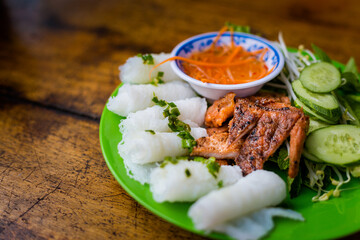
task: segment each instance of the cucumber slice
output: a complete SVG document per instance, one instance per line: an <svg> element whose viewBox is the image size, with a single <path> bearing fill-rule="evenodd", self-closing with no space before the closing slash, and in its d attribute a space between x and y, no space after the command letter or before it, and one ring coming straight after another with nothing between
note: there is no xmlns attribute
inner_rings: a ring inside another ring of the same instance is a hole
<svg viewBox="0 0 360 240"><path fill-rule="evenodd" d="M309 90L313 92L322 93L327 93L332 91L339 87L341 83L341 75L338 69L333 65L329 63L325 62L319 62L311 64L309 67L308 65L301 73L300 76L300 80L303 86Z"/></svg>
<svg viewBox="0 0 360 240"><path fill-rule="evenodd" d="M323 127L327 127L330 125L326 123L312 118L310 118L309 123L309 129L307 133L308 134L309 134L314 131L318 129L325 128Z"/></svg>
<svg viewBox="0 0 360 240"><path fill-rule="evenodd" d="M326 118L336 121L341 117L341 112L339 104L336 98L332 94L324 93L315 93L308 90L304 88L300 80L295 80L292 84L293 89L295 93L302 103L303 103L315 111L320 115Z"/></svg>
<svg viewBox="0 0 360 240"><path fill-rule="evenodd" d="M305 143L305 148L307 149L308 153L327 163L337 165L347 165L357 163L360 159L360 127L352 125L337 125L320 129L315 131L309 135Z"/></svg>
<svg viewBox="0 0 360 240"><path fill-rule="evenodd" d="M313 162L318 163L323 163L325 162L319 159L315 156L311 154L304 148L302 152L302 155L307 159Z"/></svg>
<svg viewBox="0 0 360 240"><path fill-rule="evenodd" d="M322 116L321 116L308 107L298 99L297 99L294 101L295 107L299 108L303 110L305 114L317 120L323 121L324 122L328 124L335 124L338 122L327 118L325 118Z"/></svg>

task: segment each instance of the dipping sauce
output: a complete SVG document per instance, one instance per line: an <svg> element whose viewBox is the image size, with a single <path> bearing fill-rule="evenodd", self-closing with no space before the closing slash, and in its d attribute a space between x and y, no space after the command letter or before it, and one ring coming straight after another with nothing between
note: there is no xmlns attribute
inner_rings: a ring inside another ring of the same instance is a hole
<svg viewBox="0 0 360 240"><path fill-rule="evenodd" d="M206 83L225 84L238 84L251 82L262 78L269 74L272 70L269 71L264 60L264 56L269 49L265 48L251 52L246 51L242 46L237 46L232 42L230 46L226 45L216 46L217 39L215 39L212 45L207 49L203 51L194 53L186 60L181 62L185 73L191 77Z"/></svg>

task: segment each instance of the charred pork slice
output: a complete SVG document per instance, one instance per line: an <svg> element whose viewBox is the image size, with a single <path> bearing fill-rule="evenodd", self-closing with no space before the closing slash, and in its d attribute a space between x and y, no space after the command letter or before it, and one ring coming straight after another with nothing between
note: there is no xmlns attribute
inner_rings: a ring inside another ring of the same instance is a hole
<svg viewBox="0 0 360 240"><path fill-rule="evenodd" d="M223 98L221 98L218 100L214 101L213 105L209 107L206 113L205 118L205 125L208 127L220 127L228 118L232 117L234 113L235 103L235 93L231 93L226 94Z"/></svg>
<svg viewBox="0 0 360 240"><path fill-rule="evenodd" d="M230 145L229 146L227 142L229 134L228 132L224 132L220 133L215 133L208 137L204 137L197 139L197 146L193 148L191 155L194 156L210 157L214 157L218 159L235 159L239 153L240 146L242 142L240 141L235 144Z"/></svg>
<svg viewBox="0 0 360 240"><path fill-rule="evenodd" d="M308 131L309 125L309 117L304 115L297 121L297 122L293 128L290 133L290 153L289 158L290 158L288 174L290 178L295 178L298 173L300 160L303 147L306 137L306 132Z"/></svg>
<svg viewBox="0 0 360 240"><path fill-rule="evenodd" d="M255 104L247 98L239 98L236 102L233 119L229 122L229 136L228 143L229 145L238 141L239 141L254 128L264 112L264 110L260 108Z"/></svg>
<svg viewBox="0 0 360 240"><path fill-rule="evenodd" d="M291 103L289 99L286 95L281 93L277 93L265 91L260 91L255 95L248 98L251 101L255 103L253 104L260 105L265 105L271 103L277 102L284 103L290 105L291 105Z"/></svg>
<svg viewBox="0 0 360 240"><path fill-rule="evenodd" d="M296 123L304 114L298 109L283 103L272 103L261 107L264 111L256 126L247 137L242 145L240 152L236 160L236 164L240 166L245 174L248 174L257 169L262 169L264 163L281 145L289 136L292 129Z"/></svg>
<svg viewBox="0 0 360 240"><path fill-rule="evenodd" d="M223 126L215 128L208 128L206 129L208 136L209 136L220 133L228 132L228 126L226 125Z"/></svg>

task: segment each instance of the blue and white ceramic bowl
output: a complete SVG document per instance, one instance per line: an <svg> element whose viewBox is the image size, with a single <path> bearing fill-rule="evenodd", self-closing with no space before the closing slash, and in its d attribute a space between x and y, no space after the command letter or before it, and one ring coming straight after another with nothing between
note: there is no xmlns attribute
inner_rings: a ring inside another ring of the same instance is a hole
<svg viewBox="0 0 360 240"><path fill-rule="evenodd" d="M252 82L240 84L220 84L204 83L185 74L179 60L174 61L171 63L171 67L179 77L188 82L197 93L211 100L218 99L229 92L233 92L240 97L246 97L254 94L267 82L275 78L281 71L284 65L284 57L281 51L269 41L261 37L250 34L235 32L234 35L234 41L236 45L240 45L248 51L258 50L264 48L268 48L268 50L264 57L268 69L275 67L271 73L260 79ZM188 57L194 52L202 51L211 45L214 39L218 34L218 32L211 32L194 36L182 42L175 47L172 52L172 56ZM225 44L230 45L231 43L231 33L226 31L220 38L217 45Z"/></svg>

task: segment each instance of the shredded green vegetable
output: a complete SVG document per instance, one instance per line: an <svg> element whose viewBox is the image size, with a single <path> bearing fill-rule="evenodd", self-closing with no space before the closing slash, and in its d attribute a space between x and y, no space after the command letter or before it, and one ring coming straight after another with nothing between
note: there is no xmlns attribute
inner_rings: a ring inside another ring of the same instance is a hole
<svg viewBox="0 0 360 240"><path fill-rule="evenodd" d="M215 178L217 178L218 173L220 169L220 165L219 164L214 157L211 157L207 159L202 157L196 157L195 156L194 161L202 162L202 163L206 164L207 167L210 174Z"/></svg>
<svg viewBox="0 0 360 240"><path fill-rule="evenodd" d="M163 75L164 77L164 72L158 72L156 77L152 79L153 80L149 83L155 86L158 86L158 84L163 84L164 82L162 79Z"/></svg>
<svg viewBox="0 0 360 240"><path fill-rule="evenodd" d="M154 60L151 54L143 54L139 53L137 56L141 58L142 58L143 62L143 64L152 65L154 65Z"/></svg>
<svg viewBox="0 0 360 240"><path fill-rule="evenodd" d="M154 95L152 101L156 104L162 107L166 107L163 112L164 117L167 117L169 122L168 125L170 129L174 132L178 132L177 136L181 138L182 140L182 146L184 149L188 149L189 153L191 153L193 149L196 145L196 142L194 138L190 133L191 129L189 125L179 120L180 112L176 105L172 102L169 103L164 100L160 100Z"/></svg>

